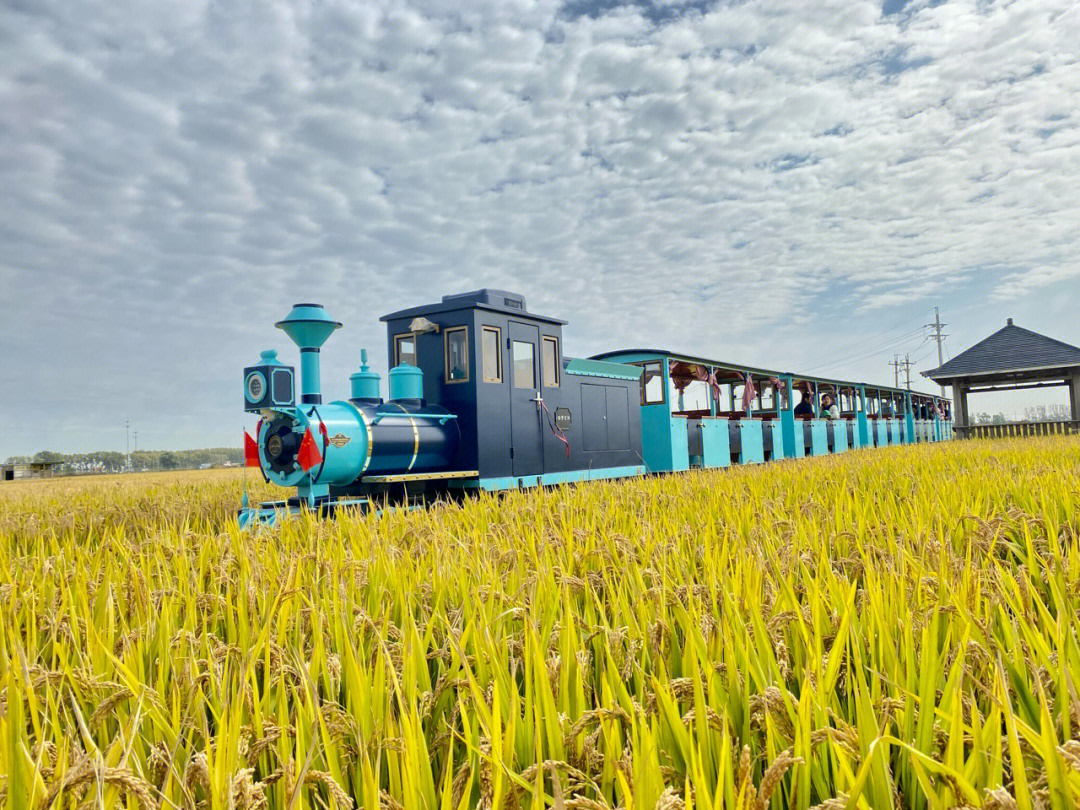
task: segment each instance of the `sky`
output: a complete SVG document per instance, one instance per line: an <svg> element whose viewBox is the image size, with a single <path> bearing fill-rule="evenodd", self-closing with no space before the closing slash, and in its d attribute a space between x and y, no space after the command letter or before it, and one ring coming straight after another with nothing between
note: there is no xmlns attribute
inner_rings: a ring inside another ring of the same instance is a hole
<svg viewBox="0 0 1080 810"><path fill-rule="evenodd" d="M385 370L384 313L486 285L521 292L533 311L566 319L564 346L570 356L647 344L760 366L886 383L894 353L911 353L915 375L938 364L924 329L937 305L947 326L946 359L1015 319L1017 324L1080 344L1080 4L1068 0L707 2L698 0L520 2L161 2L10 0L0 5L0 457L46 449L70 452L125 448L127 419L145 450L240 444L243 369L270 347L296 363L296 350L273 325L298 301L321 301L343 326L322 349L324 393L340 398L365 346ZM1064 401L1064 391L972 400L975 409Z"/></svg>

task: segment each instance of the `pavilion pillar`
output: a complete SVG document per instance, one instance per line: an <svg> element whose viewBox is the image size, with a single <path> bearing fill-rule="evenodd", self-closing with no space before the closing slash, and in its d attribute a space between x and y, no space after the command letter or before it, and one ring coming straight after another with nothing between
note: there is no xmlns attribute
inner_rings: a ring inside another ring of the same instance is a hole
<svg viewBox="0 0 1080 810"><path fill-rule="evenodd" d="M958 386L954 385L953 390L954 394L953 398L956 409L954 416L954 423L956 427L965 428L970 425L968 406L968 388L964 386Z"/></svg>
<svg viewBox="0 0 1080 810"><path fill-rule="evenodd" d="M1069 388L1070 399L1071 419L1075 422L1080 420L1080 372L1071 378Z"/></svg>

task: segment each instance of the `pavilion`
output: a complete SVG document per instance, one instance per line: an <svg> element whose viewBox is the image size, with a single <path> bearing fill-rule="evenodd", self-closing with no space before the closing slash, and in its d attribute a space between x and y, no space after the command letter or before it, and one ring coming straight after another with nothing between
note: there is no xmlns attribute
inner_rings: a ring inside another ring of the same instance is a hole
<svg viewBox="0 0 1080 810"><path fill-rule="evenodd" d="M1006 326L937 368L922 373L939 384L951 386L957 436L961 438L1002 433L1013 435L1076 431L1080 426L1080 348L1017 326L1010 317ZM1071 410L1071 422L1045 423L1022 423L1010 426L972 426L969 419L968 394L1041 388L1067 385Z"/></svg>

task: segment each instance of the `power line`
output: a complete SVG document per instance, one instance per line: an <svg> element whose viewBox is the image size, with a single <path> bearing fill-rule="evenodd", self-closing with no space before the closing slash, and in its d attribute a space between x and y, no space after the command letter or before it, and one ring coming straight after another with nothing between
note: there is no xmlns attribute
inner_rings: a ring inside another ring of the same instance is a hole
<svg viewBox="0 0 1080 810"><path fill-rule="evenodd" d="M931 348L921 354L912 361L915 365L916 364L926 359L933 352L933 348ZM924 341L924 345L928 341Z"/></svg>
<svg viewBox="0 0 1080 810"><path fill-rule="evenodd" d="M921 317L921 313L915 316L903 318L891 327L868 338L866 343L871 343L870 349L889 346L921 331L923 327L909 331L897 337L876 344L872 342L895 332L904 326L913 322ZM847 357L842 357L827 364L808 369L814 370L836 366L858 355L862 355L869 350L866 346L854 354Z"/></svg>
<svg viewBox="0 0 1080 810"><path fill-rule="evenodd" d="M864 348L852 354L835 359L828 363L813 367L807 370L819 370L832 368L845 363L866 359L886 352L909 342L914 338L922 333L924 327L919 327L887 341Z"/></svg>
<svg viewBox="0 0 1080 810"><path fill-rule="evenodd" d="M903 318L892 327L867 339L872 341L894 332L901 327L915 320L921 316Z"/></svg>
<svg viewBox="0 0 1080 810"><path fill-rule="evenodd" d="M824 370L832 370L839 366L862 362L881 355L891 350L904 348L914 336L908 335L891 343L863 351L863 352L831 363L825 366L816 367L819 371Z"/></svg>

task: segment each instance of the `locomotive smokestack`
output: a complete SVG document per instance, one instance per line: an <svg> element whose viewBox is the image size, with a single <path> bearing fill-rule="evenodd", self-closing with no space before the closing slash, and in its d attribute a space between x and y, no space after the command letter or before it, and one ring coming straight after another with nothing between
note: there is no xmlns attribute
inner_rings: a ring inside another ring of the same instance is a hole
<svg viewBox="0 0 1080 810"><path fill-rule="evenodd" d="M319 354L320 348L334 331L343 325L331 319L321 304L303 303L295 305L285 319L276 323L276 327L281 328L298 347L301 354L301 404L322 404Z"/></svg>

